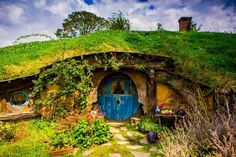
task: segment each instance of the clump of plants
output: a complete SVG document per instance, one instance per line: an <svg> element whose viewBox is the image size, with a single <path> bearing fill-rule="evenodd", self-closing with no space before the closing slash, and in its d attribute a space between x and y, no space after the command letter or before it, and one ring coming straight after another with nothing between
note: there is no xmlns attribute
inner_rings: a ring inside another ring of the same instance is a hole
<svg viewBox="0 0 236 157"><path fill-rule="evenodd" d="M142 119L141 119L140 123L137 124L136 129L143 132L148 133L146 132L152 131L158 133L160 133L164 131L164 127L156 123L152 118L147 117Z"/></svg>
<svg viewBox="0 0 236 157"><path fill-rule="evenodd" d="M50 144L53 148L58 149L65 147L74 147L87 148L94 144L102 144L112 139L112 134L110 131L109 125L103 122L99 119L96 120L90 124L87 121L83 120L79 121L75 126L67 127L60 131L55 133L55 134L52 138Z"/></svg>
<svg viewBox="0 0 236 157"><path fill-rule="evenodd" d="M5 141L10 141L15 139L16 129L16 124L12 123L0 123L0 142Z"/></svg>
<svg viewBox="0 0 236 157"><path fill-rule="evenodd" d="M60 116L65 116L74 111L80 111L86 108L87 103L88 95L93 85L92 80L93 70L93 66L89 64L86 60L79 61L73 60L64 61L57 63L53 64L52 67L45 70L40 74L38 79L33 81L34 85L34 89L32 93L32 97L36 97L37 98L35 102L36 106L35 107L36 112L41 112L45 118L54 118ZM43 90L47 91L47 86L51 86L55 85L59 88L53 91L54 92L47 93L45 97L42 96Z"/></svg>
<svg viewBox="0 0 236 157"><path fill-rule="evenodd" d="M176 157L183 156L221 156L230 157L236 155L236 125L235 120L236 114L235 101L230 102L228 96L223 94L216 97L216 101L219 106L215 106L214 112L210 115L207 113L206 104L204 99L198 101L197 104L190 105L189 116L184 120L182 125L177 125L176 130L172 131L166 130L163 135L166 139L161 143L162 147L162 154L166 156ZM224 101L220 102L219 97L221 97ZM200 93L199 95L200 99L201 97Z"/></svg>

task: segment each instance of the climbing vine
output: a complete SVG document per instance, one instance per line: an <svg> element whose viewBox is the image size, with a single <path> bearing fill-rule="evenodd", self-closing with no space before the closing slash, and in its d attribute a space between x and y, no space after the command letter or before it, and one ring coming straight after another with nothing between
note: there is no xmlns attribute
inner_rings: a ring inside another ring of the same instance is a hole
<svg viewBox="0 0 236 157"><path fill-rule="evenodd" d="M20 40L29 38L34 37L42 37L52 40L54 40L54 38L49 35L45 34L36 33L32 33L32 34L21 36L16 39L13 43L13 44L17 44Z"/></svg>
<svg viewBox="0 0 236 157"><path fill-rule="evenodd" d="M53 64L52 67L45 70L41 73L37 80L33 81L34 85L34 89L32 92L32 96L37 98L35 109L39 109L41 105L42 106L48 106L47 111L50 111L48 117L62 116L69 111L76 108L80 111L86 108L88 95L93 85L92 80L93 70L93 66L89 64L86 60L79 61L73 60L68 61L64 61L57 63ZM59 87L54 92L50 92L46 93L46 98L42 97L43 90L51 85L56 85Z"/></svg>

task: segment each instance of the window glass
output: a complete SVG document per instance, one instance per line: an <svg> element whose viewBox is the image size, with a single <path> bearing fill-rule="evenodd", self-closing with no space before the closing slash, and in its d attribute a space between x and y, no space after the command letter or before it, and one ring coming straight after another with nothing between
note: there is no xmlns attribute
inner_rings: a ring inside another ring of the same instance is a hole
<svg viewBox="0 0 236 157"><path fill-rule="evenodd" d="M113 81L111 85L111 90L112 92L110 93L115 94L124 94L125 92L125 86L124 82L117 80L118 81Z"/></svg>
<svg viewBox="0 0 236 157"><path fill-rule="evenodd" d="M10 102L13 107L22 107L28 104L29 102L29 100L28 93L24 91L17 91L13 93L10 98Z"/></svg>

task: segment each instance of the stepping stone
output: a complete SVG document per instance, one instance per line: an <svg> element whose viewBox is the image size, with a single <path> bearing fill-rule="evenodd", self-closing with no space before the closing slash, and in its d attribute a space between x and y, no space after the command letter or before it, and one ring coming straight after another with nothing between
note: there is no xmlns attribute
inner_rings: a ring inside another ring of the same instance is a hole
<svg viewBox="0 0 236 157"><path fill-rule="evenodd" d="M116 134L115 133L114 138L125 141L126 140L128 140L121 134Z"/></svg>
<svg viewBox="0 0 236 157"><path fill-rule="evenodd" d="M129 144L129 142L127 141L118 141L117 144L124 145Z"/></svg>
<svg viewBox="0 0 236 157"><path fill-rule="evenodd" d="M122 156L118 153L111 153L110 152L109 157L120 157Z"/></svg>
<svg viewBox="0 0 236 157"><path fill-rule="evenodd" d="M110 127L110 131L113 133L119 133L119 130L113 127Z"/></svg>
<svg viewBox="0 0 236 157"><path fill-rule="evenodd" d="M127 131L128 129L125 127L121 127L119 128L123 131Z"/></svg>
<svg viewBox="0 0 236 157"><path fill-rule="evenodd" d="M113 145L109 142L107 143L105 143L100 146L109 146Z"/></svg>
<svg viewBox="0 0 236 157"><path fill-rule="evenodd" d="M147 153L135 151L131 151L132 155L134 155L136 157L150 157L150 153Z"/></svg>
<svg viewBox="0 0 236 157"><path fill-rule="evenodd" d="M144 138L140 140L140 143L144 144L148 144L147 138Z"/></svg>
<svg viewBox="0 0 236 157"><path fill-rule="evenodd" d="M126 147L129 149L133 149L132 150L138 149L144 147L140 145L131 145Z"/></svg>
<svg viewBox="0 0 236 157"><path fill-rule="evenodd" d="M128 130L127 135L128 137L132 137L132 133L129 131Z"/></svg>
<svg viewBox="0 0 236 157"><path fill-rule="evenodd" d="M87 156L91 154L94 150L92 149L88 150L83 152L83 156Z"/></svg>
<svg viewBox="0 0 236 157"><path fill-rule="evenodd" d="M157 151L158 150L156 146L152 146L149 150L150 151Z"/></svg>

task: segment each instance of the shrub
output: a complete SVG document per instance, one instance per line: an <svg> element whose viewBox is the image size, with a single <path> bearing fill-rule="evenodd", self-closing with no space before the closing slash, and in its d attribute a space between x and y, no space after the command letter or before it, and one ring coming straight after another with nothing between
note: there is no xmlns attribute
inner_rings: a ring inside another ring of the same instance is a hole
<svg viewBox="0 0 236 157"><path fill-rule="evenodd" d="M0 141L4 140L9 141L10 141L15 138L16 128L16 124L12 123L0 123Z"/></svg>
<svg viewBox="0 0 236 157"><path fill-rule="evenodd" d="M60 132L57 132L54 134L50 143L53 147L57 148L68 147L75 145L75 141L73 137L70 133L66 133L66 131L64 130Z"/></svg>
<svg viewBox="0 0 236 157"><path fill-rule="evenodd" d="M153 119L149 118L145 118L141 120L139 124L137 124L137 128L139 131L146 132L153 131L159 133L163 131L164 129L164 128L156 123L155 122Z"/></svg>
<svg viewBox="0 0 236 157"><path fill-rule="evenodd" d="M126 18L124 14L121 12L117 13L113 13L113 15L110 19L109 17L110 29L115 30L120 30L129 31L131 27L131 24L128 18Z"/></svg>
<svg viewBox="0 0 236 157"><path fill-rule="evenodd" d="M94 121L92 125L93 138L93 142L96 144L101 144L111 140L112 138L112 133L110 131L109 125L104 123L99 119L98 119Z"/></svg>
<svg viewBox="0 0 236 157"><path fill-rule="evenodd" d="M196 152L195 152L197 147L194 143L195 140L193 138L190 134L185 132L184 129L178 128L177 129L173 131L167 130L164 131L162 135L164 140L161 143L162 148L161 150L161 154L166 157L189 157L196 156Z"/></svg>
<svg viewBox="0 0 236 157"><path fill-rule="evenodd" d="M78 146L81 148L85 148L89 147L93 144L101 144L110 140L111 140L112 136L109 126L101 121L102 120L96 119L90 126L87 121L83 120L79 121L77 125L73 127L68 128L54 134L52 138L50 143L52 147L59 148L73 146Z"/></svg>
<svg viewBox="0 0 236 157"><path fill-rule="evenodd" d="M78 145L84 148L91 146L93 144L92 142L91 131L89 127L88 122L84 120L82 120L82 122L81 120L73 130L72 135L73 136L75 140Z"/></svg>

